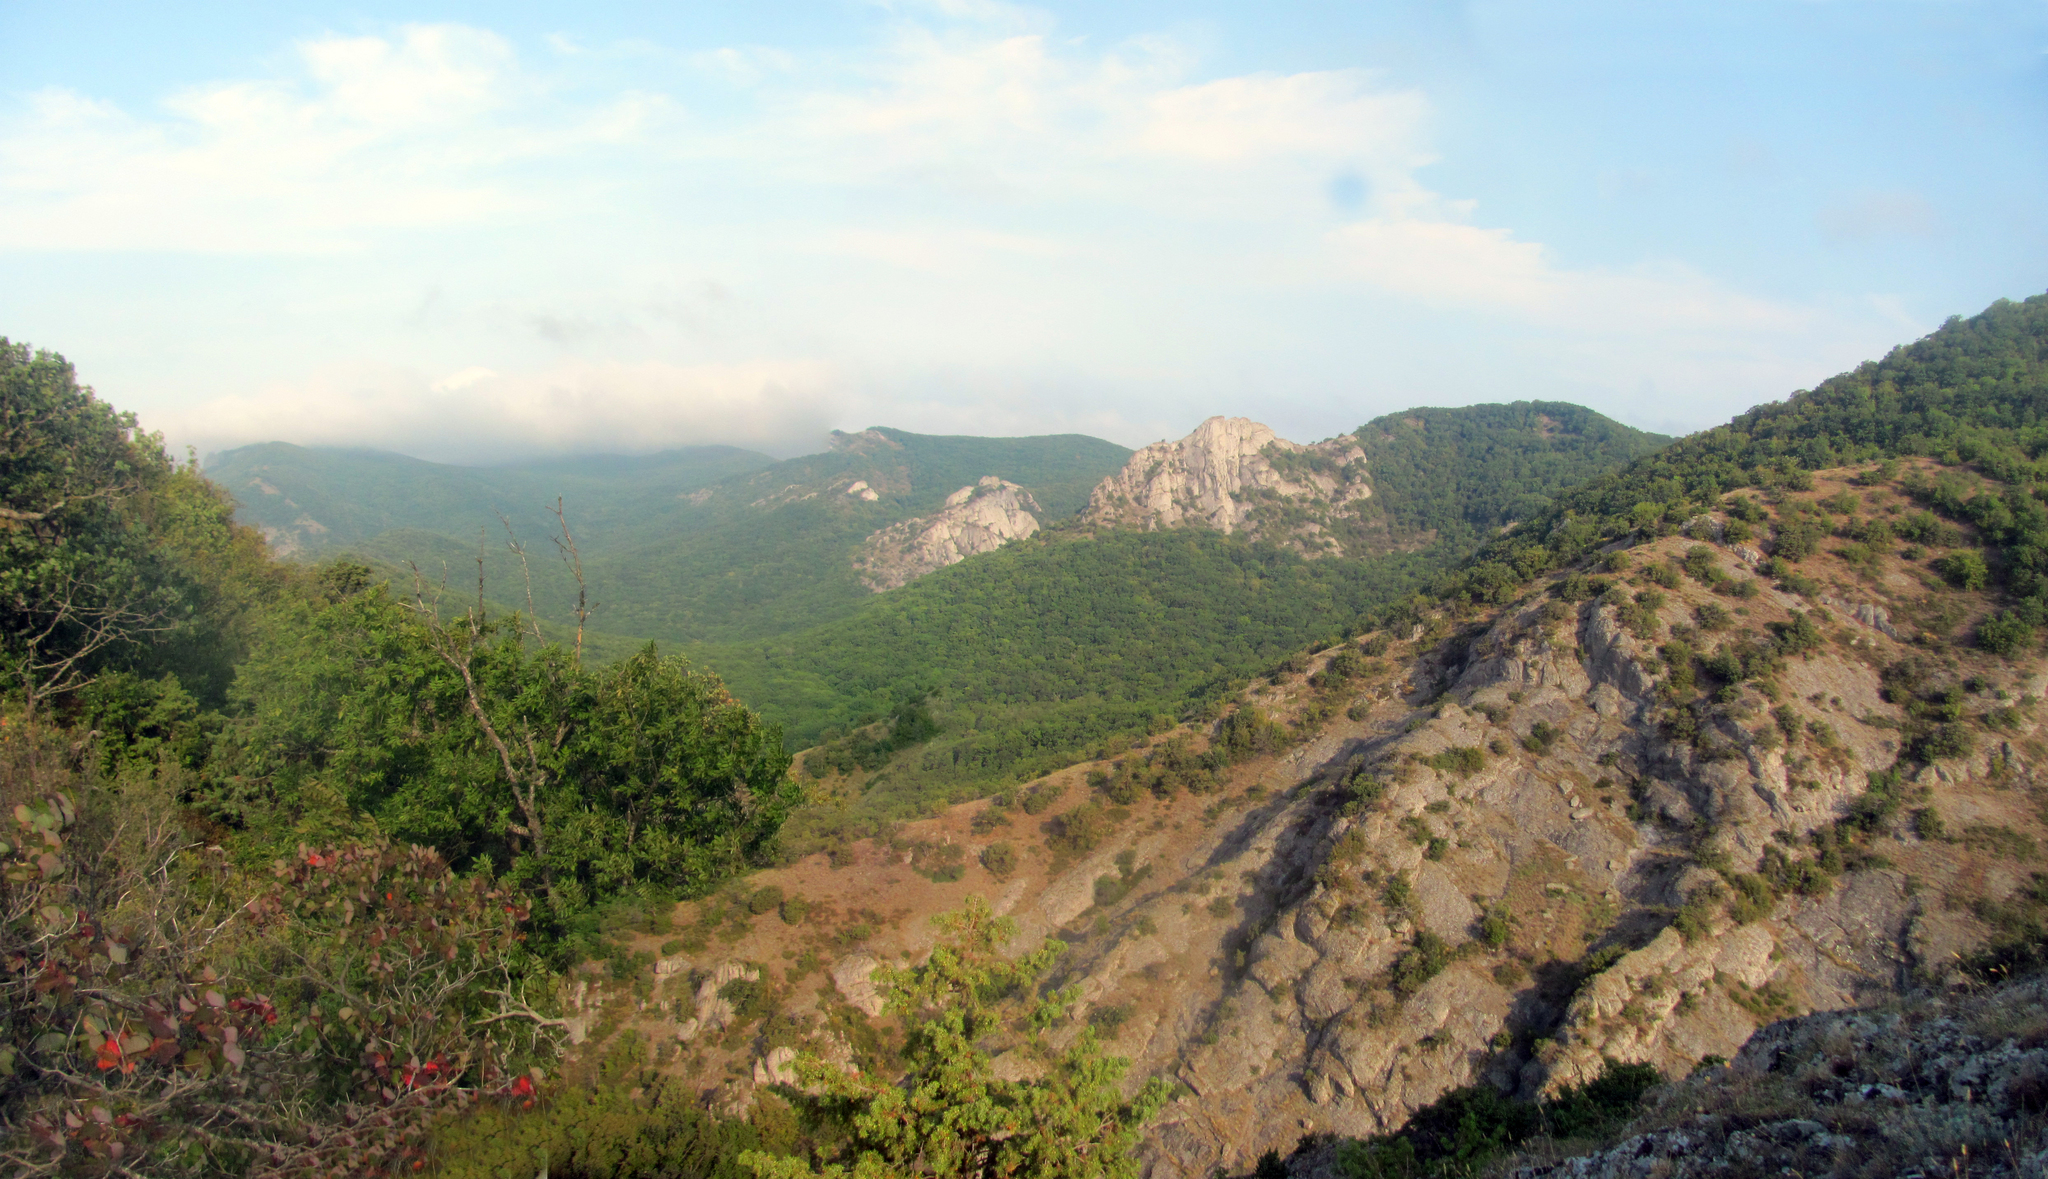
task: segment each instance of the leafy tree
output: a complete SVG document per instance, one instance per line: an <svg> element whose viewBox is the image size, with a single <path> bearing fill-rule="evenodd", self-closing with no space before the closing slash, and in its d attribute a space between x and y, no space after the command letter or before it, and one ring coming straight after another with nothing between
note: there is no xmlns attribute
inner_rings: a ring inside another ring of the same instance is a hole
<svg viewBox="0 0 2048 1179"><path fill-rule="evenodd" d="M343 569L337 596L284 609L243 669L233 695L241 710L220 738L199 803L243 832L244 857L275 856L305 835L359 831L358 813L394 838L433 847L463 869L482 865L544 896L549 929L559 933L605 899L645 887L699 894L766 854L796 796L779 732L734 700L719 681L651 648L600 671L584 667L565 651L470 609L450 623L436 617L427 603L397 601L385 585L363 587Z"/></svg>
<svg viewBox="0 0 2048 1179"><path fill-rule="evenodd" d="M1136 1148L1142 1128L1167 1100L1167 1084L1154 1077L1128 1102L1117 1085L1129 1062L1102 1056L1094 1027L1084 1027L1065 1051L1053 1050L1041 1034L1075 1000L1072 992L1055 992L1034 1002L1033 987L1065 947L1055 940L1012 960L1000 952L1016 931L1013 920L995 917L986 902L975 896L961 911L935 919L946 939L917 967L884 975L891 1010L905 1019L908 1074L901 1082L848 1072L806 1056L798 1059L798 1076L819 1098L800 1098L846 1129L846 1144L832 1156L812 1161L748 1151L740 1161L762 1179L920 1176L1055 1179L1130 1179L1137 1174ZM991 1048L1028 1054L1044 1064L1038 1079L1003 1080L993 1065Z"/></svg>

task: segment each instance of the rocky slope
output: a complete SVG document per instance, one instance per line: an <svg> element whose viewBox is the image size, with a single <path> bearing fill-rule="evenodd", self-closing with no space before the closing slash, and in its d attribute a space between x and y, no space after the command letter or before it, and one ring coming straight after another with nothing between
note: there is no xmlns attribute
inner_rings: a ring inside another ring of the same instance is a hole
<svg viewBox="0 0 2048 1179"><path fill-rule="evenodd" d="M2048 1175L2048 981L2037 976L1986 993L1928 994L1863 1010L1819 1014L1775 1023L1757 1032L1727 1066L1708 1068L1661 1092L1620 1142L1585 1155L1527 1161L1508 1172L1517 1179L1626 1179L1651 1174L1680 1178L1742 1174L1969 1175L1988 1179Z"/></svg>
<svg viewBox="0 0 2048 1179"><path fill-rule="evenodd" d="M1093 492L1084 519L1099 524L1154 529L1193 524L1292 542L1313 553L1336 546L1327 536L1333 513L1342 513L1348 505L1371 496L1363 454L1347 435L1307 446L1281 439L1268 427L1248 419L1217 416L1205 421L1183 440L1151 444L1135 453L1120 472L1104 480Z"/></svg>
<svg viewBox="0 0 2048 1179"><path fill-rule="evenodd" d="M937 513L896 523L869 535L853 559L864 585L876 592L897 588L926 574L978 554L992 551L1010 540L1028 537L1039 530L1038 504L1024 488L994 476L988 476L951 494ZM864 483L845 494L875 495Z"/></svg>
<svg viewBox="0 0 2048 1179"><path fill-rule="evenodd" d="M1948 976L1958 959L2048 903L2040 878L2043 661L2036 653L2003 660L1961 642L1993 602L1935 579L1928 552L1854 545L1809 557L1790 578L1758 577L1759 547L1729 521L1752 510L1732 500L1684 528L1539 579L1502 607L1444 614L1319 653L1241 701L1289 724L1288 746L1209 779L1183 772L1213 730L1185 731L1050 778L1062 804L1031 816L973 805L754 879L817 905L792 923L735 920L736 897L683 910L699 931L663 961L675 983L591 1021L637 1022L727 1109L743 1109L792 1045L843 1055L869 1038L874 964L923 952L928 917L979 891L1020 920L1025 941L1056 933L1072 943L1055 982L1080 986L1083 1012L1144 1075L1168 1075L1187 1087L1156 1125L1146 1152L1153 1177L1244 1171L1266 1150L1287 1153L1307 1132L1359 1136L1390 1130L1453 1087L1484 1082L1527 1097L1591 1077L1608 1057L1683 1075L1706 1057L1734 1058L1759 1027L1791 1014L1860 1006ZM782 975L776 1016L676 1037L706 979L744 962ZM1911 510L1894 489L1851 486L1844 470L1775 505L1786 521L1827 501L1847 533ZM994 843L1014 844L1016 869L994 875L978 861ZM1909 739L1919 754L1887 774Z"/></svg>

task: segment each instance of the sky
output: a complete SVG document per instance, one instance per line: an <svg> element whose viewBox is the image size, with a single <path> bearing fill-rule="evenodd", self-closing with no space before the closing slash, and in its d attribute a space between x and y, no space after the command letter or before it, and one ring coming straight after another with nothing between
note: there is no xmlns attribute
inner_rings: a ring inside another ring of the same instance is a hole
<svg viewBox="0 0 2048 1179"><path fill-rule="evenodd" d="M819 450L831 428L1005 435L1084 432L1134 446L1183 434L1211 414L1254 417L1297 441L1329 437L1406 407L1550 398L1579 402L1640 428L1684 433L1787 395L1992 303L2048 290L2048 4L1966 0L1289 4L818 0L813 3L121 3L0 0L0 335L65 354L100 395L199 455L258 441L363 446L464 464L724 442L787 455Z"/></svg>

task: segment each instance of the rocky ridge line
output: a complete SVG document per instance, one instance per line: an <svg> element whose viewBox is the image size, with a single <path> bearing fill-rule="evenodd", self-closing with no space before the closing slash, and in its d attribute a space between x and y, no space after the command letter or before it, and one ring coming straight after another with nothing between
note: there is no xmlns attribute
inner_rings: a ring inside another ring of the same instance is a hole
<svg viewBox="0 0 2048 1179"><path fill-rule="evenodd" d="M1083 518L1090 523L1154 530L1186 525L1203 525L1225 533L1247 532L1277 540L1284 536L1310 551L1322 551L1330 514L1371 496L1363 452L1348 435L1305 446L1279 438L1271 428L1247 418L1210 417L1183 439L1152 444L1135 453L1120 472L1097 485ZM1309 509L1305 519L1277 520L1273 507L1283 504Z"/></svg>

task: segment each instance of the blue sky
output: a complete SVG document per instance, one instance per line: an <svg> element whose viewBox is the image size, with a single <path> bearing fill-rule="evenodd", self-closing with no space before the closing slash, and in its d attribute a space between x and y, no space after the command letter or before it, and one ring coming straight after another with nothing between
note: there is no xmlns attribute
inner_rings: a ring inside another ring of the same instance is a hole
<svg viewBox="0 0 2048 1179"><path fill-rule="evenodd" d="M1211 413L1252 416L1297 439L1327 437L1397 408L1532 398L1573 399L1646 429L1695 429L1819 380L1990 302L2048 288L2048 6L2035 2L1120 4L1017 6L986 0L724 4L120 4L11 0L0 7L0 333L66 353L103 395L201 453L262 439L369 446L458 462L726 441L790 454L817 448L824 430L882 424L945 434L1084 431L1134 445L1183 433Z"/></svg>

